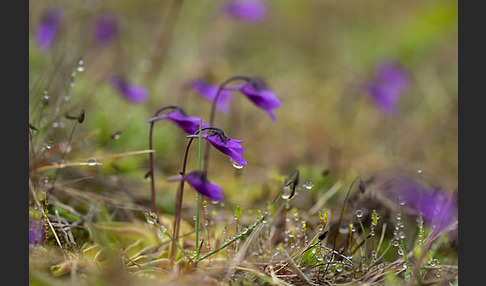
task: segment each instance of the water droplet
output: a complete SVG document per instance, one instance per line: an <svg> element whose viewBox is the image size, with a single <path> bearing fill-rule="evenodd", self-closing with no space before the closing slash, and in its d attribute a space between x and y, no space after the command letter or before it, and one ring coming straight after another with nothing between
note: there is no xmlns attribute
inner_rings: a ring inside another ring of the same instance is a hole
<svg viewBox="0 0 486 286"><path fill-rule="evenodd" d="M399 205L404 206L406 202L405 203L405 199L401 196L398 197L399 203Z"/></svg>
<svg viewBox="0 0 486 286"><path fill-rule="evenodd" d="M231 158L230 157L230 161L231 161L234 168L239 169L241 169L245 166L238 163Z"/></svg>
<svg viewBox="0 0 486 286"><path fill-rule="evenodd" d="M319 261L323 261L324 259L324 255L322 253L318 253L316 256L316 260Z"/></svg>
<svg viewBox="0 0 486 286"><path fill-rule="evenodd" d="M342 272L343 268L342 265L338 265L336 268L337 273L338 272Z"/></svg>
<svg viewBox="0 0 486 286"><path fill-rule="evenodd" d="M405 239L406 237L405 233L402 231L400 231L399 236L400 239Z"/></svg>
<svg viewBox="0 0 486 286"><path fill-rule="evenodd" d="M378 269L381 271L383 271L385 267L384 263L380 263L379 265L378 263Z"/></svg>
<svg viewBox="0 0 486 286"><path fill-rule="evenodd" d="M399 246L399 242L396 240L395 239L392 243L393 246L398 247Z"/></svg>
<svg viewBox="0 0 486 286"><path fill-rule="evenodd" d="M53 146L53 142L51 140L49 141L48 142L44 144L45 149L50 150L51 150Z"/></svg>
<svg viewBox="0 0 486 286"><path fill-rule="evenodd" d="M88 161L88 166L93 166L97 165L97 163L96 159L92 158L91 157Z"/></svg>
<svg viewBox="0 0 486 286"><path fill-rule="evenodd" d="M308 190L313 188L314 187L314 183L312 181L308 181L304 183L303 186L304 188L308 189Z"/></svg>
<svg viewBox="0 0 486 286"><path fill-rule="evenodd" d="M403 255L403 252L401 248L398 249L398 254L401 255Z"/></svg>
<svg viewBox="0 0 486 286"><path fill-rule="evenodd" d="M359 218L360 218L364 215L363 214L362 210L359 210L359 209L355 211L356 216Z"/></svg>
<svg viewBox="0 0 486 286"><path fill-rule="evenodd" d="M78 62L76 69L79 73L80 72L84 71L84 62L81 58Z"/></svg>
<svg viewBox="0 0 486 286"><path fill-rule="evenodd" d="M417 171L418 174L422 174L423 172L424 171L420 168L418 168Z"/></svg>
<svg viewBox="0 0 486 286"><path fill-rule="evenodd" d="M282 196L281 194L282 199L288 200L286 199L291 199L293 195L293 191L289 186L285 186L283 189Z"/></svg>
<svg viewBox="0 0 486 286"><path fill-rule="evenodd" d="M342 226L338 229L339 233L344 234L349 233L349 227L347 226Z"/></svg>

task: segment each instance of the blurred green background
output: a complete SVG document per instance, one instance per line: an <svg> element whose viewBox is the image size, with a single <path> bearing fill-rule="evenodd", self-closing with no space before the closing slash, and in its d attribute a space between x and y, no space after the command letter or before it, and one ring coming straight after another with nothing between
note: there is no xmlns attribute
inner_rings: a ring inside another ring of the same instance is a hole
<svg viewBox="0 0 486 286"><path fill-rule="evenodd" d="M244 195L246 191L231 192L233 182L227 178L238 178L238 185L250 189L268 181L273 173L288 175L293 169L302 168L304 179L327 169L337 178L353 178L386 169L397 168L413 171L422 168L426 179L450 192L458 185L458 13L457 1L444 0L422 1L296 1L290 0L268 1L268 17L261 23L244 23L223 17L217 12L222 1L183 1L166 49L159 65L152 62L152 53L171 10L172 1L29 1L29 121L40 130L32 142L36 149L51 141L56 147L72 135L73 140L97 129L99 133L76 143L63 159L67 161L77 161L96 156L148 149L149 118L161 107L174 104L183 107L191 116L209 117L210 104L183 85L193 78L208 77L216 85L235 75L256 76L263 78L280 99L283 106L275 111L277 120L272 122L267 115L242 96L235 95L230 114L217 113L215 125L223 129L228 137L242 140L248 166L235 172L226 156L212 151L210 179L223 187L223 192L233 203ZM399 61L412 75L411 89L399 100L398 111L394 116L384 116L362 91L361 83L370 77L376 64L385 58ZM187 141L183 132L169 122L156 122L154 138L157 190L175 190L176 184L166 182L166 177L175 175L180 171L184 149ZM135 155L104 162L103 166L94 168L79 167L94 177L126 181L148 200L150 189L144 175L148 170L148 155ZM46 54L40 53L35 42L35 29L46 11L57 4L65 8L65 16L52 49ZM113 45L97 47L90 36L90 24L93 18L104 13L114 13L119 21L119 39ZM143 84L150 92L150 99L142 104L133 104L122 98L103 78L111 73L123 75L132 83ZM86 120L73 129L75 123L62 117L64 113L77 114L82 108L86 113ZM192 148L188 170L197 167L197 148ZM67 168L60 173L73 180L80 176ZM76 65L81 57L84 63L84 71L76 71ZM43 103L44 90L49 93L49 104ZM110 134L121 131L119 139L111 139ZM51 163L60 158L52 156Z"/></svg>

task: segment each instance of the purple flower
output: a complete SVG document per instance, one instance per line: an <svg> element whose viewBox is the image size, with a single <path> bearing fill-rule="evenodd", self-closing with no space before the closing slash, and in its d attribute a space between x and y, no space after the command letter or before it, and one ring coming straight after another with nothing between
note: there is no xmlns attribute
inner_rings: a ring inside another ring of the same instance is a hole
<svg viewBox="0 0 486 286"><path fill-rule="evenodd" d="M379 64L376 69L374 77L372 80L366 82L364 89L367 94L378 106L384 114L391 114L395 113L398 101L401 96L408 91L409 85L409 75L403 68L396 63L391 61L386 61Z"/></svg>
<svg viewBox="0 0 486 286"><path fill-rule="evenodd" d="M39 50L43 53L47 53L50 49L59 29L59 25L63 17L63 10L59 7L52 8L46 13L36 29L37 42Z"/></svg>
<svg viewBox="0 0 486 286"><path fill-rule="evenodd" d="M187 134L193 134L199 130L199 126L200 124L201 118L197 117L189 116L181 109L177 109L163 115L158 116L154 117L149 120L150 123L158 120L167 119L171 121L178 126L184 130ZM206 124L202 124L202 128L208 127L210 126Z"/></svg>
<svg viewBox="0 0 486 286"><path fill-rule="evenodd" d="M115 40L118 36L118 23L115 17L112 15L104 14L106 15L101 15L94 19L92 29L92 33L93 37L98 44L104 45L108 44Z"/></svg>
<svg viewBox="0 0 486 286"><path fill-rule="evenodd" d="M224 197L222 194L222 188L219 186L210 182L203 171L194 171L176 179L170 179L170 181L183 180L187 181L189 185L190 185L198 192L202 195L207 197L212 200L216 201L220 201L224 199Z"/></svg>
<svg viewBox="0 0 486 286"><path fill-rule="evenodd" d="M211 102L213 101L217 93L219 86L217 85L209 85L206 81L202 80L194 80L189 83L190 88L195 92ZM230 108L230 103L233 97L233 93L226 90L221 90L220 94L216 103L216 108L222 112L227 113Z"/></svg>
<svg viewBox="0 0 486 286"><path fill-rule="evenodd" d="M29 219L29 244L38 245L42 243L44 238L44 229L43 222L39 220L37 220Z"/></svg>
<svg viewBox="0 0 486 286"><path fill-rule="evenodd" d="M267 8L265 4L261 1L257 0L233 0L229 1L222 6L222 11L228 16L234 19L239 20L245 22L259 22L265 19L267 12Z"/></svg>
<svg viewBox="0 0 486 286"><path fill-rule="evenodd" d="M444 209L448 203L449 197L440 189L434 189L426 186L410 176L396 173L383 184L386 188L384 194L386 194L387 198L398 203L402 202L408 210L416 214L422 213L425 222L431 224L438 223L442 218L443 220L441 226L445 226L453 222L454 219L457 218L457 209L453 208L449 209Z"/></svg>
<svg viewBox="0 0 486 286"><path fill-rule="evenodd" d="M260 81L252 80L246 84L242 85L239 89L246 97L256 105L265 110L269 115L272 120L277 120L272 110L281 106L280 101L276 95L271 91Z"/></svg>
<svg viewBox="0 0 486 286"><path fill-rule="evenodd" d="M244 166L248 163L242 157L244 150L240 144L244 141L229 138L225 136L224 132L220 129L212 127L210 127L205 130L212 130L208 133L202 134L201 137L207 140L212 145L221 152L229 156L231 160L239 166ZM190 135L186 137L190 138L196 138L199 136L195 134L196 135Z"/></svg>
<svg viewBox="0 0 486 286"><path fill-rule="evenodd" d="M149 94L146 88L142 85L128 84L124 78L119 76L110 76L109 81L112 85L114 89L118 91L125 99L134 103L141 103L145 102L148 98Z"/></svg>

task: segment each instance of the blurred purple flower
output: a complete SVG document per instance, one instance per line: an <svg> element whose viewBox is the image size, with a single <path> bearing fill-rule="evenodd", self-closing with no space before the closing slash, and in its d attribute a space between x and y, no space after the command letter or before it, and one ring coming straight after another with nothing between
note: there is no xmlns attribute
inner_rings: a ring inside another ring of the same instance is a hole
<svg viewBox="0 0 486 286"><path fill-rule="evenodd" d="M422 213L425 222L431 224L437 223L442 219L442 226L445 226L453 222L453 220L457 218L457 209L453 207L449 209L445 209L448 203L449 197L440 189L434 189L425 186L418 181L408 176L400 175L396 175L387 182L388 195L390 199L398 203L402 202L406 208L416 214Z"/></svg>
<svg viewBox="0 0 486 286"><path fill-rule="evenodd" d="M238 143L242 143L244 141L229 138L225 136L224 132L220 129L212 127L208 127L211 131L208 133L202 134L201 137L207 140L212 145L221 152L229 156L232 161L237 164L241 166L247 165L247 162L242 157L244 150L242 146ZM197 134L186 136L189 138L197 138L198 136Z"/></svg>
<svg viewBox="0 0 486 286"><path fill-rule="evenodd" d="M267 8L265 3L259 0L232 0L222 5L222 9L223 13L231 18L245 22L259 22L265 19L267 12Z"/></svg>
<svg viewBox="0 0 486 286"><path fill-rule="evenodd" d="M281 106L280 101L277 96L264 85L263 82L256 80L252 80L246 84L242 85L239 89L244 95L248 97L248 99L261 108L267 112L272 120L277 120L272 110Z"/></svg>
<svg viewBox="0 0 486 286"><path fill-rule="evenodd" d="M170 178L169 181L179 181L183 180L187 181L189 185L190 185L198 192L202 195L207 197L212 200L216 201L220 201L224 199L224 197L222 194L222 188L219 186L210 182L203 171L193 171L181 177L175 178Z"/></svg>
<svg viewBox="0 0 486 286"><path fill-rule="evenodd" d="M163 115L157 116L150 119L149 120L150 123L159 120L168 119L181 128L188 134L193 134L199 130L199 127L201 118L197 117L189 116L181 109L176 110L172 111ZM206 124L202 124L202 128L208 127L210 126Z"/></svg>
<svg viewBox="0 0 486 286"><path fill-rule="evenodd" d="M29 219L29 244L38 245L42 243L44 238L44 226L42 221L38 220Z"/></svg>
<svg viewBox="0 0 486 286"><path fill-rule="evenodd" d="M118 91L125 99L134 103L143 103L148 99L149 95L148 91L143 85L128 84L124 78L120 76L110 76L109 81L114 89Z"/></svg>
<svg viewBox="0 0 486 286"><path fill-rule="evenodd" d="M409 75L407 71L397 63L392 61L383 61L376 67L374 78L366 82L364 88L367 94L378 106L384 114L391 114L395 113L398 101L401 96L409 90Z"/></svg>
<svg viewBox="0 0 486 286"><path fill-rule="evenodd" d="M219 86L217 85L209 85L206 81L202 80L192 80L188 85L192 90L206 99L211 102L213 101L217 93ZM216 103L216 108L220 111L224 113L229 112L230 108L230 103L233 97L233 93L226 90L222 90L220 94Z"/></svg>
<svg viewBox="0 0 486 286"><path fill-rule="evenodd" d="M119 30L118 29L118 23L116 19L113 15L105 14L100 15L93 20L92 33L94 40L98 43L102 45L108 44L117 39Z"/></svg>
<svg viewBox="0 0 486 286"><path fill-rule="evenodd" d="M44 15L42 20L36 28L37 45L39 49L42 53L47 53L50 49L57 34L59 29L59 26L63 17L64 13L63 9L59 7L53 7Z"/></svg>

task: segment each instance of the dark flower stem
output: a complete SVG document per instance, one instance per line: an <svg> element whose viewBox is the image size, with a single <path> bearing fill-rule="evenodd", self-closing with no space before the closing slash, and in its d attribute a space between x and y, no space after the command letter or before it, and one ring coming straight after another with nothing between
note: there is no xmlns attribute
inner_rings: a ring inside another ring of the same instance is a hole
<svg viewBox="0 0 486 286"><path fill-rule="evenodd" d="M174 221L173 226L173 231L170 257L171 265L173 264L177 250L176 247L176 242L178 241L181 216L184 186L185 181L183 178L180 183L180 188L177 195L176 202L176 212ZM184 176L186 171L187 159L190 147L192 143L194 138L190 138L186 147L183 162L182 169L180 173L181 176Z"/></svg>
<svg viewBox="0 0 486 286"><path fill-rule="evenodd" d="M183 196L184 186L185 181L186 180L182 179L180 184L180 188L177 195L176 202L176 212L174 221L173 226L173 236L170 256L171 266L175 260L176 250L177 252L176 246L176 242L178 241L181 217ZM187 144L184 156L181 173L179 175L184 176L186 171L187 161L189 150L192 143L195 138L191 137ZM212 127L207 127L200 129L195 133L199 135L198 139L200 140L201 136L201 132L208 130L212 130L221 131L220 129ZM196 226L198 231L199 226L198 222ZM200 201L197 202L199 208ZM196 240L196 245L198 242ZM199 214L196 215L199 216Z"/></svg>
<svg viewBox="0 0 486 286"><path fill-rule="evenodd" d="M352 188L356 181L362 182L362 180L360 177L356 177L352 182L349 188L344 201L341 209L341 213L339 218L337 226L340 227L342 220L347 201L348 201L349 195L352 189ZM339 232L338 230L337 230L334 236L333 249L332 247L333 253L335 252L337 236ZM324 273L324 276L327 271L330 263L331 262L327 263ZM332 261L332 260L333 259L329 260Z"/></svg>
<svg viewBox="0 0 486 286"><path fill-rule="evenodd" d="M215 114L216 108L216 104L221 92L225 89L227 85L234 81L245 81L247 84L253 80L249 78L244 76L235 76L228 79L221 84L218 89L216 95L213 100L212 102L209 120L209 124L210 126L214 126ZM206 145L206 147L204 157L204 170L203 170L206 174L207 175L209 164L209 158L210 146L209 141Z"/></svg>
<svg viewBox="0 0 486 286"><path fill-rule="evenodd" d="M151 197L152 211L156 214L155 194L155 190L154 169L154 163L153 152L149 152L149 158L150 170L149 170L151 186ZM153 120L150 124L149 139L149 150L153 150L153 130L154 122ZM167 106L160 109L155 113L153 117L159 116L158 115L162 112L171 109L181 109L177 106Z"/></svg>

